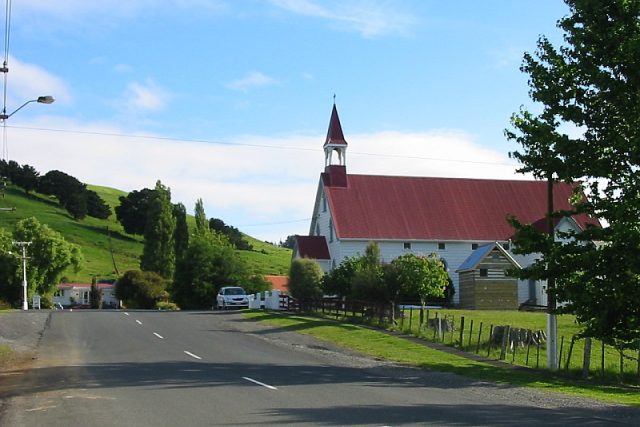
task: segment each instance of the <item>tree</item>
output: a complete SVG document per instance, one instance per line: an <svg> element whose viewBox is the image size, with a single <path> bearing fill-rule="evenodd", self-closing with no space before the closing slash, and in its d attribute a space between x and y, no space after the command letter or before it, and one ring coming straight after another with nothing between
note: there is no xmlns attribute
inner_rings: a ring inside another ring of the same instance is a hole
<svg viewBox="0 0 640 427"><path fill-rule="evenodd" d="M29 241L33 242L28 248L28 283L29 293L36 293L44 297L51 297L62 276L67 269L72 268L77 272L81 266L83 259L80 249L75 245L67 242L61 234L51 229L46 225L40 224L36 218L31 217L19 221L16 225L13 237L17 241Z"/></svg>
<svg viewBox="0 0 640 427"><path fill-rule="evenodd" d="M295 235L290 235L286 237L285 241L281 241L279 244L279 246L283 247L283 248L294 249L295 243L295 239L296 239Z"/></svg>
<svg viewBox="0 0 640 427"><path fill-rule="evenodd" d="M358 266L358 258L350 257L344 260L335 268L324 275L321 286L325 295L335 295L341 298L350 298L353 294L353 279L356 273Z"/></svg>
<svg viewBox="0 0 640 427"><path fill-rule="evenodd" d="M33 167L25 164L20 168L12 173L13 174L12 181L14 184L24 189L26 193L29 193L36 190L38 186L40 175L38 171Z"/></svg>
<svg viewBox="0 0 640 427"><path fill-rule="evenodd" d="M16 248L13 244L13 238L10 233L3 228L0 228L0 301L6 302L15 307L19 307L22 298L21 283L21 267L20 258L15 254Z"/></svg>
<svg viewBox="0 0 640 427"><path fill-rule="evenodd" d="M177 260L181 259L188 248L189 240L189 235L186 217L187 217L186 208L182 203L173 204L173 214L176 225L174 233L175 255Z"/></svg>
<svg viewBox="0 0 640 427"><path fill-rule="evenodd" d="M67 208L67 203L71 197L85 191L85 185L78 180L76 178L58 170L53 170L48 172L39 179L38 191L43 194L55 196L58 200L61 207Z"/></svg>
<svg viewBox="0 0 640 427"><path fill-rule="evenodd" d="M390 264L393 266L390 280L398 285L398 291L402 290L406 293L415 293L420 297L421 304L420 320L423 321L426 302L431 299L444 297L445 290L449 283L449 277L443 264L437 255L433 254L428 257L411 254L405 254L394 259Z"/></svg>
<svg viewBox="0 0 640 427"><path fill-rule="evenodd" d="M218 290L224 286L242 286L247 281L248 277L246 264L237 254L226 238L218 233L213 232L204 234L197 234L191 238L185 256L178 260L174 283L171 290L174 301L182 308L194 309L211 307L214 303Z"/></svg>
<svg viewBox="0 0 640 427"><path fill-rule="evenodd" d="M116 218L122 225L126 232L132 234L143 235L145 231L147 220L147 213L149 209L149 204L154 195L154 190L146 188L140 190L131 192L125 196L119 196L120 205L115 208Z"/></svg>
<svg viewBox="0 0 640 427"><path fill-rule="evenodd" d="M320 286L323 273L321 268L316 261L308 259L296 259L292 261L289 272L289 281L288 286L291 296L302 301L304 306L309 301L321 297L322 293Z"/></svg>
<svg viewBox="0 0 640 427"><path fill-rule="evenodd" d="M271 290L272 286L271 282L267 281L262 275L253 275L244 281L242 286L248 295L254 294L262 292Z"/></svg>
<svg viewBox="0 0 640 427"><path fill-rule="evenodd" d="M68 213L76 220L80 220L86 217L88 210L87 203L88 205L87 195L86 190L84 190L65 196L65 207Z"/></svg>
<svg viewBox="0 0 640 427"><path fill-rule="evenodd" d="M237 249L242 250L252 250L253 248L244 238L243 234L236 228L232 226L225 224L223 220L215 218L211 218L209 221L209 229L216 231L226 236L229 240Z"/></svg>
<svg viewBox="0 0 640 427"><path fill-rule="evenodd" d="M383 277L383 272L380 261L380 249L376 242L370 242L365 250L365 254L358 258L354 275L352 281L352 292L355 299L379 303L385 303L391 299Z"/></svg>
<svg viewBox="0 0 640 427"><path fill-rule="evenodd" d="M95 191L86 189L86 193L87 215L95 218L102 219L108 219L112 212L110 207Z"/></svg>
<svg viewBox="0 0 640 427"><path fill-rule="evenodd" d="M90 305L92 309L98 309L102 308L103 299L103 295L102 291L98 287L95 275L92 279L90 294Z"/></svg>
<svg viewBox="0 0 640 427"><path fill-rule="evenodd" d="M171 202L171 198L170 189L166 187L158 180L155 187L153 195L149 203L144 236L144 245L140 266L143 271L152 271L167 279L172 279L175 268L175 257L174 232L176 225L173 215L173 208Z"/></svg>
<svg viewBox="0 0 640 427"><path fill-rule="evenodd" d="M209 229L208 227L207 220L204 208L202 199L200 197L196 202L194 214L195 218L196 227L196 231L198 234L202 234L206 233Z"/></svg>
<svg viewBox="0 0 640 427"><path fill-rule="evenodd" d="M523 164L520 170L548 180L551 188L554 181L579 182L573 202L575 209L569 212L551 212L554 220L576 214L598 216L608 223L608 227L591 226L584 230L555 236L550 232L545 234L512 218L517 230L515 242L519 252L542 253L540 260L522 271L521 278L556 280L549 294L550 302L557 298L568 303L557 311L573 313L584 328L582 335L596 337L620 348L632 346L640 337L640 243L640 174L640 79L640 2L624 0L566 0L570 13L557 23L564 32L564 44L557 50L545 36L540 38L534 55L526 53L521 70L529 75L530 97L543 107L538 115L523 109L511 118L514 130L506 130L507 137L519 143L522 149L511 154ZM589 195L588 199L582 197L582 189ZM566 130L571 128L579 130L570 134Z"/></svg>
<svg viewBox="0 0 640 427"><path fill-rule="evenodd" d="M116 283L115 296L122 301L126 307L146 309L152 309L156 308L156 304L166 298L167 294L166 290L167 286L166 280L156 273L150 271L128 270Z"/></svg>

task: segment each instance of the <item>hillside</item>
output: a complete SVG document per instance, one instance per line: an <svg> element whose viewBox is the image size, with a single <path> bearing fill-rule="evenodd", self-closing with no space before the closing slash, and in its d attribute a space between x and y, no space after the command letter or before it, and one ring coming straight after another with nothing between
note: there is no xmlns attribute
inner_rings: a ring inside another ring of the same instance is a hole
<svg viewBox="0 0 640 427"><path fill-rule="evenodd" d="M138 268L143 246L143 237L126 234L113 213L107 221L89 217L79 221L73 220L65 210L60 208L55 200L36 194L27 195L19 188L7 186L4 198L0 198L0 208L16 208L15 211L0 211L0 226L11 231L17 221L32 216L37 218L40 222L61 233L66 240L80 246L85 260L82 270L77 273L69 271L66 277L69 281L89 283L94 275L99 279L116 279L115 267L121 275L125 270ZM242 258L246 260L252 272L259 274L287 274L292 251L262 242L247 236L254 249L253 251L239 251ZM119 204L118 197L127 193L113 188L89 185L89 188L97 193L113 208Z"/></svg>

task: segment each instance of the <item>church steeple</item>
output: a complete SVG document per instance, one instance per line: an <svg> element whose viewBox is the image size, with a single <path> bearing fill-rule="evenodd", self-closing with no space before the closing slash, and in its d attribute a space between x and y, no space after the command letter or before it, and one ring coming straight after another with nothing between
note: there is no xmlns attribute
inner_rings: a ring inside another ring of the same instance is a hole
<svg viewBox="0 0 640 427"><path fill-rule="evenodd" d="M334 102L326 139L323 147L325 154L325 168L332 164L332 155L334 151L338 153L338 165L342 166L346 166L346 153L347 143L344 137L336 106Z"/></svg>

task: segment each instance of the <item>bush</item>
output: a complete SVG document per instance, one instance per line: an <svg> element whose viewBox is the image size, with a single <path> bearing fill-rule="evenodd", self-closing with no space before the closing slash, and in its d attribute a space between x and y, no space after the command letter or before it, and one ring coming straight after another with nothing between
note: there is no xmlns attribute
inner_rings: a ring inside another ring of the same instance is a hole
<svg viewBox="0 0 640 427"><path fill-rule="evenodd" d="M164 310L177 311L181 309L174 303L172 302L162 301L161 301L156 303L156 307L155 308L159 310Z"/></svg>
<svg viewBox="0 0 640 427"><path fill-rule="evenodd" d="M309 259L296 259L291 263L289 274L289 291L292 297L302 300L309 300L321 297L322 293L320 286L323 275L322 269L317 262Z"/></svg>

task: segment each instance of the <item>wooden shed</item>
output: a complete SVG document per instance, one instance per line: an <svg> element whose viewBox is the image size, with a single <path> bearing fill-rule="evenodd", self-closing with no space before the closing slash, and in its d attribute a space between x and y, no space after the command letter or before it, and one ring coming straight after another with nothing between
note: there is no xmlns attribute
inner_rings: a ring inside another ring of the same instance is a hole
<svg viewBox="0 0 640 427"><path fill-rule="evenodd" d="M459 274L459 295L460 307L468 309L501 310L514 310L518 308L518 278L506 274L509 269L520 269L521 267L513 258L498 242L480 246L467 258L456 272Z"/></svg>

